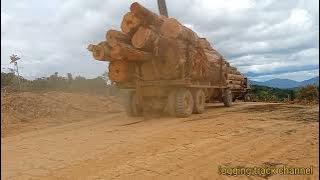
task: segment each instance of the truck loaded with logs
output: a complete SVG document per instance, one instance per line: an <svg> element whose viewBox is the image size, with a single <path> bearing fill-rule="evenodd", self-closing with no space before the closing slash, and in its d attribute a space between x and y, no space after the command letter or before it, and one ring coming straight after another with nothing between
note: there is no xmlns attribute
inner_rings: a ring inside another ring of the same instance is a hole
<svg viewBox="0 0 320 180"><path fill-rule="evenodd" d="M131 116L139 116L149 109L165 111L172 115L179 117L186 117L194 113L202 113L205 111L206 103L219 102L223 102L226 107L231 106L233 100L244 98L250 89L246 77L229 64L223 56L212 47L206 38L201 38L194 32L175 19L160 15L155 14L136 2L130 5L130 11L124 15L121 24L121 31L114 30L110 30L106 32L105 40L95 45L89 44L88 49L96 60L109 62L108 76L115 86L121 89L129 89L130 93L127 111Z"/></svg>

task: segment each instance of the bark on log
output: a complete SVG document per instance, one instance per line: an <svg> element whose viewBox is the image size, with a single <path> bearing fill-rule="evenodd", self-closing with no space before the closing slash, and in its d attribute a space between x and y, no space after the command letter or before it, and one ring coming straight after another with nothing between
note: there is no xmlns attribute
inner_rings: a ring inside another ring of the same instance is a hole
<svg viewBox="0 0 320 180"><path fill-rule="evenodd" d="M241 75L242 74L238 71L235 71L229 70L229 74Z"/></svg>
<svg viewBox="0 0 320 180"><path fill-rule="evenodd" d="M242 80L243 81L244 80L244 76L240 75L230 74L228 74L228 79L233 80L241 81Z"/></svg>
<svg viewBox="0 0 320 180"><path fill-rule="evenodd" d="M228 87L230 87L232 89L241 89L242 88L241 85L230 85L229 83Z"/></svg>
<svg viewBox="0 0 320 180"><path fill-rule="evenodd" d="M108 75L110 79L111 80L115 82L126 82L131 80L132 76L132 69L130 66L129 62L125 61L112 61L114 62L110 62L109 67Z"/></svg>
<svg viewBox="0 0 320 180"><path fill-rule="evenodd" d="M106 39L108 43L111 47L115 46L116 44L120 42L121 43L130 44L130 37L126 34L122 32L115 30L110 30L108 31L107 31L106 35Z"/></svg>
<svg viewBox="0 0 320 180"><path fill-rule="evenodd" d="M154 13L149 10L138 3L136 2L135 2L131 4L130 9L132 13L142 21L143 21L143 24L149 26L149 25L153 25L157 27L160 27L163 22L164 17L161 17Z"/></svg>
<svg viewBox="0 0 320 180"><path fill-rule="evenodd" d="M242 81L232 80L228 80L228 84L237 85L241 85L242 83Z"/></svg>
<svg viewBox="0 0 320 180"><path fill-rule="evenodd" d="M126 13L123 17L121 24L121 28L122 32L123 32L129 35L133 35L136 30L137 30L140 25L141 25L142 21L131 12L127 12L129 13Z"/></svg>
<svg viewBox="0 0 320 180"><path fill-rule="evenodd" d="M147 61L151 59L152 58L152 54L150 53L135 49L135 48L130 45L122 43L118 43L113 47L112 48L111 53L111 57L117 59L121 59L131 61Z"/></svg>
<svg viewBox="0 0 320 180"><path fill-rule="evenodd" d="M185 40L194 45L197 43L199 38L195 32L194 32L190 29L184 26L175 19L173 18L167 18L163 23L161 26L160 32L166 37L175 39L179 38L180 39Z"/></svg>
<svg viewBox="0 0 320 180"><path fill-rule="evenodd" d="M213 50L212 46L210 44L207 40L206 38L199 38L199 41L200 47L204 49L205 50Z"/></svg>
<svg viewBox="0 0 320 180"><path fill-rule="evenodd" d="M230 70L235 71L237 71L237 68L232 66L231 65Z"/></svg>
<svg viewBox="0 0 320 180"><path fill-rule="evenodd" d="M215 63L219 63L220 61L220 56L219 55L214 53L213 51L205 50L204 51L205 53L209 62Z"/></svg>
<svg viewBox="0 0 320 180"><path fill-rule="evenodd" d="M155 42L158 36L158 34L151 29L143 26L140 26L133 36L131 40L132 45L137 48L142 49L149 50L149 51L153 50Z"/></svg>
<svg viewBox="0 0 320 180"><path fill-rule="evenodd" d="M145 80L154 80L156 79L156 75L154 74L156 74L153 68L152 62L150 61L151 62L147 62L143 63L141 67L142 77Z"/></svg>

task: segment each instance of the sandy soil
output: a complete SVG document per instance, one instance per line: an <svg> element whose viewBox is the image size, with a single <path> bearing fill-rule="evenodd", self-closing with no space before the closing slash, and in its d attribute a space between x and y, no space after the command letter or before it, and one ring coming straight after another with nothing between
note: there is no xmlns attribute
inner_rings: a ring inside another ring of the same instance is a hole
<svg viewBox="0 0 320 180"><path fill-rule="evenodd" d="M318 106L310 106L258 103L243 103L239 102L228 109L219 104L207 109L206 113L201 115L193 115L188 118L154 117L140 118L130 118L120 111L108 111L97 113L93 108L77 116L67 115L61 119L55 118L56 122L52 123L54 118L50 120L40 116L35 120L16 122L16 126L8 126L1 139L1 179L121 179L229 179L230 177L217 174L219 165L248 167L259 166L279 166L283 165L299 167L314 167L314 174L310 176L285 176L277 175L265 177L238 176L230 179L319 179L319 138L319 110ZM83 112L85 105L79 102L78 111ZM81 95L62 94L63 97L77 96L79 99ZM68 100L72 107L76 104L72 98ZM97 97L97 103L102 100Z"/></svg>

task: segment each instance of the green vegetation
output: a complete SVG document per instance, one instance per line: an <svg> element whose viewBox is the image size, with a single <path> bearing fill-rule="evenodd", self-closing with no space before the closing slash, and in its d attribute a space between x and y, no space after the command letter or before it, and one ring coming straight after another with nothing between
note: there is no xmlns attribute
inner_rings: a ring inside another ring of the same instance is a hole
<svg viewBox="0 0 320 180"><path fill-rule="evenodd" d="M297 93L297 99L300 101L305 101L310 102L314 101L318 102L319 100L319 86L317 87L313 85L308 85L306 86L301 88Z"/></svg>
<svg viewBox="0 0 320 180"><path fill-rule="evenodd" d="M81 92L97 94L103 94L107 95L110 91L116 92L116 88L112 88L112 86L106 84L106 78L105 74L92 79L87 79L81 76L76 76L74 79L71 73L67 73L65 77L61 76L56 72L48 77L44 77L33 80L28 80L20 76L21 87L20 91L56 91L77 92ZM281 102L291 100L315 102L318 100L319 94L319 86L309 85L304 87L292 89L283 89L275 88L264 86L256 85L252 85L251 93L255 95L257 101L276 102ZM12 72L7 73L1 72L1 88L7 87L11 90L15 91L19 89L17 76Z"/></svg>
<svg viewBox="0 0 320 180"><path fill-rule="evenodd" d="M269 86L252 85L251 88L251 93L253 93L258 101L273 102L280 102L296 100L299 101L305 100L303 101L309 101L317 102L319 97L319 86L312 85L308 85L304 87L292 89L283 89L268 87Z"/></svg>
<svg viewBox="0 0 320 180"><path fill-rule="evenodd" d="M28 80L20 76L21 87L20 91L56 91L77 92L81 92L97 94L107 94L108 90L111 86L106 84L106 80L104 75L102 75L92 79L87 79L81 76L76 76L74 79L71 73L67 73L66 77L60 76L57 72L48 77L44 77L38 78L34 80ZM19 90L18 80L17 76L13 73L7 73L1 72L1 88L5 87L13 91Z"/></svg>
<svg viewBox="0 0 320 180"><path fill-rule="evenodd" d="M296 94L295 90L285 89L275 88L264 86L256 85L252 85L252 92L256 97L258 101L283 101L289 97L291 100L295 99L296 95Z"/></svg>
<svg viewBox="0 0 320 180"><path fill-rule="evenodd" d="M307 99L308 101L312 99L318 98L319 86L309 85L305 87L292 89L283 89L275 88L264 86L256 85L252 85L252 89L251 91L255 96L258 101L275 102L279 102L288 101L289 96L289 100L293 100L298 99L298 100L307 96L308 98Z"/></svg>

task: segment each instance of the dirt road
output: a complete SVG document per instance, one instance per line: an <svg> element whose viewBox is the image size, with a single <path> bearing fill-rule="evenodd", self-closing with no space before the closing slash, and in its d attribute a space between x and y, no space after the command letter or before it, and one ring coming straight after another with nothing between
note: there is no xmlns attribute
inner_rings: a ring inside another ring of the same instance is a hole
<svg viewBox="0 0 320 180"><path fill-rule="evenodd" d="M319 163L319 141L318 116L319 108L315 106L308 106L253 103L239 103L227 109L221 105L209 108L204 115L193 115L188 118L153 117L143 118L129 118L123 113L104 114L98 117L90 118L78 122L74 121L66 124L45 127L32 131L23 132L1 138L1 179L123 179L229 179L230 177L218 175L218 166L277 166L284 165L298 167L313 167L314 174L310 176L290 176L293 179L318 179ZM275 175L268 177L254 177L238 176L231 179L287 179L289 176Z"/></svg>

